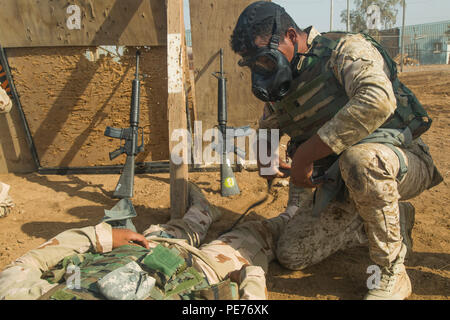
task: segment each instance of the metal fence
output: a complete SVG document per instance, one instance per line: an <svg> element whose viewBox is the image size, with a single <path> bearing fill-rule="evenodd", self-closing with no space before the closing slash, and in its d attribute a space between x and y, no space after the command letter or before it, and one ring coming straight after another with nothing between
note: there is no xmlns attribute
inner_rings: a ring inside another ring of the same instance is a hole
<svg viewBox="0 0 450 320"><path fill-rule="evenodd" d="M420 64L449 64L449 52L450 44L449 40L450 32L450 20L441 22L424 24L409 26L405 27L404 38L404 52L410 57Z"/></svg>
<svg viewBox="0 0 450 320"><path fill-rule="evenodd" d="M405 26L404 33L404 40L403 63L406 65L450 64L450 20L439 22L415 25ZM392 58L398 63L401 64L402 28L393 28L393 29L377 31L373 30L369 32L389 53Z"/></svg>

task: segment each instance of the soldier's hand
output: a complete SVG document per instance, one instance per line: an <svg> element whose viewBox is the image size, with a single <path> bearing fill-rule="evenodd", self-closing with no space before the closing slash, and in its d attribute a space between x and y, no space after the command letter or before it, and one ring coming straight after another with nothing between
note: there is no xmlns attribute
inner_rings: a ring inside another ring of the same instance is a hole
<svg viewBox="0 0 450 320"><path fill-rule="evenodd" d="M313 174L313 165L314 161L324 158L334 152L329 146L325 144L317 134L316 134L298 147L292 159L291 180L295 186L309 188L314 188L320 185L322 183L313 183L311 178Z"/></svg>
<svg viewBox="0 0 450 320"><path fill-rule="evenodd" d="M289 164L282 160L280 156L279 161L279 168L284 170L285 172L291 170L291 164ZM283 177L286 177L286 174L281 172L279 173L282 173Z"/></svg>
<svg viewBox="0 0 450 320"><path fill-rule="evenodd" d="M302 149L298 148L292 160L291 177L291 181L295 186L299 187L310 188L314 188L318 185L313 184L311 178L313 174L313 163L308 159L307 155L304 154Z"/></svg>
<svg viewBox="0 0 450 320"><path fill-rule="evenodd" d="M146 238L142 235L132 231L128 229L114 229L113 227L112 231L112 235L113 243L112 245L113 249L124 245L128 245L130 244L142 246L148 249L149 249L149 244Z"/></svg>
<svg viewBox="0 0 450 320"><path fill-rule="evenodd" d="M313 163L307 164L302 164L297 162L296 164L294 161L292 166L291 173L291 180L294 185L298 187L310 188L314 188L318 186L317 184L313 184L311 178L313 174Z"/></svg>
<svg viewBox="0 0 450 320"><path fill-rule="evenodd" d="M237 283L239 286L241 283L241 275L243 271L244 271L247 266L251 266L248 264L244 264L239 270L235 270L229 273L228 274L230 281Z"/></svg>

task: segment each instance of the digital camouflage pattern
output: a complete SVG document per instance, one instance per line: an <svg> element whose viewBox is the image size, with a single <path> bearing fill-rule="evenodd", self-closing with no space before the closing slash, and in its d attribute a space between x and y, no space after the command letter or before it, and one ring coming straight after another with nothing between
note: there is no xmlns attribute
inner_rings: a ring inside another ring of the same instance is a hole
<svg viewBox="0 0 450 320"><path fill-rule="evenodd" d="M213 299L218 297L228 299L267 299L264 269L274 256L275 240L279 236L279 232L292 215L284 213L276 218L259 222L254 221L241 224L230 233L224 235L216 241L197 248L193 244L201 243L211 223L220 216L206 200L201 192L190 192L190 208L182 219L172 220L165 224L152 226L144 233L150 244L150 250L134 245L123 246L112 250L112 230L110 225L104 222L92 227L68 230L51 239L38 248L27 253L8 266L0 274L0 299L37 299L41 297L59 299L96 299L103 298L97 282L112 272L132 262L138 263L140 268L155 280L155 286L151 291L149 299ZM151 269L146 264L146 259L160 245L184 260L180 265L174 264L176 271L172 273L171 269L157 267L157 261L174 258L166 256L166 251L156 259L151 259ZM81 291L68 290L66 286L67 275L65 269L71 264L81 267ZM111 296L118 298L120 294L112 292ZM86 295L86 290L93 294ZM131 296L124 294L123 298ZM117 276L114 281L119 281Z"/></svg>
<svg viewBox="0 0 450 320"><path fill-rule="evenodd" d="M109 300L142 300L148 297L156 282L154 278L150 276L135 262L131 262L109 273L98 281L97 285L101 294Z"/></svg>
<svg viewBox="0 0 450 320"><path fill-rule="evenodd" d="M360 34L344 36L340 41L329 62L329 67L344 89L349 99L348 103L329 121L319 129L318 135L336 154L340 154L345 150L367 136L381 126L395 111L397 104L390 79L389 68L379 51Z"/></svg>
<svg viewBox="0 0 450 320"><path fill-rule="evenodd" d="M340 159L340 165L342 177L346 183L347 189L343 196L335 201L318 217L312 216L313 194L310 189L303 189L302 198L303 204L300 208L298 214L290 220L279 240L277 250L277 256L281 264L291 269L301 269L321 261L336 251L358 245L368 245L372 260L380 266L388 266L397 257L406 234L402 235L400 219L400 209L412 211L412 204L400 202L414 197L422 192L431 181L431 177L426 162L413 153L407 150L402 150L409 169L400 184L396 180L399 168L398 158L390 148L380 144L362 144L350 148L344 152ZM404 226L411 230L412 225Z"/></svg>
<svg viewBox="0 0 450 320"><path fill-rule="evenodd" d="M399 158L394 151L385 145L377 143L354 145L376 130L393 114L397 104L390 78L390 69L378 50L360 34L349 34L341 38L327 63L327 68L332 71L348 98L348 102L328 121L318 129L317 134L336 154L340 155L339 164L342 178L347 189L317 218L311 215L314 193L309 189L291 189L290 193L297 192L300 200L299 213L290 220L280 238L277 246L276 255L282 264L291 269L301 269L322 260L338 250L361 244L368 244L372 260L380 266L390 267L399 254L403 238L400 228L399 202L416 196L425 190L439 183L442 179L433 162L427 147L419 137L408 148L397 148L407 164L408 171L401 181L396 181L400 166ZM280 114L266 104L259 128L279 128ZM319 34L313 27L308 35L308 45ZM294 127L289 134L293 137L296 133Z"/></svg>

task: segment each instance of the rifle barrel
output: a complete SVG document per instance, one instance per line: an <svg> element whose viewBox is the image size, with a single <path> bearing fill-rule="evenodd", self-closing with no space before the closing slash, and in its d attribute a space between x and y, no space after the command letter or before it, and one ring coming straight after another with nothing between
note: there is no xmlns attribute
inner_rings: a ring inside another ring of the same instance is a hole
<svg viewBox="0 0 450 320"><path fill-rule="evenodd" d="M224 55L223 52L223 48L221 48L220 51L220 72L222 77L224 77L224 72L223 59Z"/></svg>
<svg viewBox="0 0 450 320"><path fill-rule="evenodd" d="M139 125L139 118L140 96L140 90L139 67L139 61L140 53L138 50L136 53L136 66L135 79L133 79L132 86L132 95L130 113L130 126L133 127L138 127Z"/></svg>
<svg viewBox="0 0 450 320"><path fill-rule="evenodd" d="M227 99L226 82L227 80L224 75L223 62L223 49L220 49L220 76L216 78L218 78L218 120L219 126L226 126L227 122ZM223 133L225 134L225 129L224 127Z"/></svg>

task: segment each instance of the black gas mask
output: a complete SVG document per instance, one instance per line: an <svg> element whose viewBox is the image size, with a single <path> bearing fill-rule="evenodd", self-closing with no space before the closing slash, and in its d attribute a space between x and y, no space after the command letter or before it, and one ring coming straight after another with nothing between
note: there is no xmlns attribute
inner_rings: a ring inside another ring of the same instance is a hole
<svg viewBox="0 0 450 320"><path fill-rule="evenodd" d="M281 9L277 9L271 40L267 47L258 48L248 55L246 55L238 62L239 66L247 66L251 69L252 75L252 92L257 98L265 102L272 101L270 102L280 101L288 92L293 79L292 64L278 49L280 37L278 35L278 31L280 24ZM295 43L294 52L297 53L297 45ZM296 53L293 60L296 60Z"/></svg>

